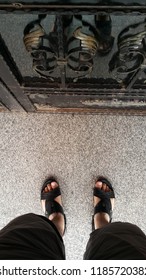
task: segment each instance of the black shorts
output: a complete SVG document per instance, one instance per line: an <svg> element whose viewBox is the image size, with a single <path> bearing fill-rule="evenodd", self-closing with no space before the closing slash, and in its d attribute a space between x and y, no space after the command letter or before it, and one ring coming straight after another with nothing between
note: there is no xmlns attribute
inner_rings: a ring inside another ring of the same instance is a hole
<svg viewBox="0 0 146 280"><path fill-rule="evenodd" d="M43 216L37 215L31 213L29 214L23 215L13 220L6 226L0 231L0 259L8 260L17 259L31 259L38 260L36 259L58 260L65 260L65 250L62 238L53 223Z"/></svg>
<svg viewBox="0 0 146 280"><path fill-rule="evenodd" d="M5 259L9 260L18 259L31 259L38 260L36 259L57 260L65 260L65 250L62 238L53 223L43 216L33 214L29 214L23 215L13 220L0 231L0 259ZM88 242L84 256L84 259L93 260L102 260L138 259L146 259L146 236L137 226L127 223L116 222L109 224L103 228L94 231L90 234L90 238Z"/></svg>
<svg viewBox="0 0 146 280"><path fill-rule="evenodd" d="M93 260L119 260L124 259L124 260L128 259L130 260L139 259L141 260L146 259L146 237L142 230L135 225L128 223L119 222L115 222L109 224L103 228L95 230L90 234L90 238L87 245L85 254L84 255L84 259Z"/></svg>

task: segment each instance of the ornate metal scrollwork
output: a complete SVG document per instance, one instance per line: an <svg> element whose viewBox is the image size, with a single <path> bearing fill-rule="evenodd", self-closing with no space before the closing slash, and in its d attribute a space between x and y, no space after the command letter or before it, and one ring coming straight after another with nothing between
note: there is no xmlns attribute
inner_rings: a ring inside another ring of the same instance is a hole
<svg viewBox="0 0 146 280"><path fill-rule="evenodd" d="M44 29L41 24L41 21L47 16L39 16L38 20L34 21L27 25L24 31L24 42L26 49L31 55L33 58L33 70L37 72L40 76L46 77L50 77L51 79L51 74L57 66L57 50L56 39L55 37L53 38L52 34L47 35Z"/></svg>
<svg viewBox="0 0 146 280"><path fill-rule="evenodd" d="M96 54L102 55L106 55L112 48L114 39L111 35L111 20L109 16L101 14L97 16L92 16L92 24L83 16L56 16L54 22L54 26L52 31L47 34L47 33L43 27L42 22L47 16L45 15L40 15L38 19L32 22L27 25L24 31L24 42L26 49L31 55L33 59L33 68L39 75L53 79L53 75L57 68L60 68L61 72L61 75L67 71L67 68L74 73L74 81L81 77L89 75L92 71L94 63L93 64L93 59Z"/></svg>
<svg viewBox="0 0 146 280"><path fill-rule="evenodd" d="M97 15L99 16L94 17L94 22L90 23L86 21L85 20L83 16L78 17L80 24L73 32L67 43L68 55L68 67L77 73L82 76L82 75L86 76L90 74L92 71L94 66L93 59L96 54L105 55L110 51L113 45L114 39L111 35L111 20L109 16L101 14Z"/></svg>
<svg viewBox="0 0 146 280"><path fill-rule="evenodd" d="M78 25L79 26L73 28L72 32L70 32L70 29L72 29L72 25L68 26L65 30L65 34L67 34L67 58L68 62L67 64L70 70L72 70L75 74L76 72L76 77L81 77L89 75L92 71L93 67L93 58L96 54L98 46L98 43L96 39L89 23L82 20L82 16L81 16L77 19ZM76 19L75 17L74 22Z"/></svg>
<svg viewBox="0 0 146 280"><path fill-rule="evenodd" d="M118 39L118 50L113 56L110 62L109 63L109 70L111 71L116 70L120 76L121 73L122 75L126 74L126 75L134 73L138 70L144 66L145 68L146 66L145 62L146 56L146 21L144 21L144 22L132 25L126 28L119 34Z"/></svg>

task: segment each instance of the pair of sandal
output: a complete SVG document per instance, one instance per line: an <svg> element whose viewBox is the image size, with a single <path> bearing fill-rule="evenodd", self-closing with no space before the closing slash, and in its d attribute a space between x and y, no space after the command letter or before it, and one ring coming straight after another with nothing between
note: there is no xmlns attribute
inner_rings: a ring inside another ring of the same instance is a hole
<svg viewBox="0 0 146 280"><path fill-rule="evenodd" d="M55 178L51 177L44 182L44 183L42 187L41 194L41 200L45 200L45 216L48 218L51 214L56 213L60 213L64 216L65 226L66 228L66 217L64 213L63 207L57 202L56 203L55 198L61 195L60 187ZM104 177L98 177L97 181L95 182L101 182L105 184L109 187L110 191L108 192L106 192L96 187L94 187L93 191L93 195L101 199L100 202L97 203L94 208L94 213L92 222L92 226L93 230L95 229L94 226L94 215L100 212L103 212L108 214L110 218L110 223L112 219L112 207L110 199L113 198L115 198L115 194L112 186L108 179L107 179ZM48 184L52 184L50 183L55 182L58 184L58 187L57 187L52 190L48 192L46 192L44 191Z"/></svg>

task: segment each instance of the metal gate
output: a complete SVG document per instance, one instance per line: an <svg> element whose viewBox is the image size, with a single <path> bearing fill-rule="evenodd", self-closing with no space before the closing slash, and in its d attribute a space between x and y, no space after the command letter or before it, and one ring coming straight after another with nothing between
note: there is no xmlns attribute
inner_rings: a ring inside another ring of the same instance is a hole
<svg viewBox="0 0 146 280"><path fill-rule="evenodd" d="M97 1L93 0L89 1L34 1L28 0L23 2L7 1L0 1L0 111L53 112L71 112L94 113L141 114L145 115L146 109L146 6L143 0L141 1Z"/></svg>

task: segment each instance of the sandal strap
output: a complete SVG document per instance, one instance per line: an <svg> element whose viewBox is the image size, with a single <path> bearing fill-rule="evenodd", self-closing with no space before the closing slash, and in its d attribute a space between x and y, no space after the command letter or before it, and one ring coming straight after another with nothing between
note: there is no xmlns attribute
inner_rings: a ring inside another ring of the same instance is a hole
<svg viewBox="0 0 146 280"><path fill-rule="evenodd" d="M45 207L46 211L45 214L47 217L52 214L55 213L60 213L64 215L63 207L57 202L55 201L51 201L51 202L47 200L46 201Z"/></svg>
<svg viewBox="0 0 146 280"><path fill-rule="evenodd" d="M109 192L105 192L100 189L99 189L95 187L94 187L93 191L93 195L101 199L101 200L106 198L110 199L111 198L115 198L115 194L113 190L113 189Z"/></svg>
<svg viewBox="0 0 146 280"><path fill-rule="evenodd" d="M57 196L61 195L60 189L61 188L57 187L56 188L50 191L51 192L44 193L46 192L41 192L41 200L53 201Z"/></svg>
<svg viewBox="0 0 146 280"><path fill-rule="evenodd" d="M47 217L53 213L58 212L62 213L64 215L63 207L57 202L54 199L60 195L61 195L61 192L59 187L58 187L54 189L49 192L46 193L44 192L41 193L41 200L46 200L45 203L45 207L46 211L45 214Z"/></svg>
<svg viewBox="0 0 146 280"><path fill-rule="evenodd" d="M106 198L104 199L102 199L99 203L98 202L94 208L94 215L100 212L103 212L108 214L110 218L110 223L112 219L112 207L110 199Z"/></svg>
<svg viewBox="0 0 146 280"><path fill-rule="evenodd" d="M46 200L45 205L45 210L46 208L45 215L47 218L52 214L55 213L61 213L64 217L64 231L63 235L65 233L66 227L66 216L64 212L63 207L57 202L53 200L54 201Z"/></svg>

